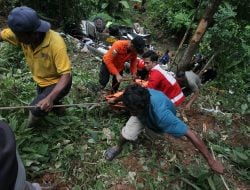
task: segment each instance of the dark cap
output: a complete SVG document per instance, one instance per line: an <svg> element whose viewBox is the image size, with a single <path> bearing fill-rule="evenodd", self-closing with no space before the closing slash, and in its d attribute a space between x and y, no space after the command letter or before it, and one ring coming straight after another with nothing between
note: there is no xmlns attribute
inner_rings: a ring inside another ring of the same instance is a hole
<svg viewBox="0 0 250 190"><path fill-rule="evenodd" d="M137 52L137 53L142 54L144 51L145 46L145 42L143 38L139 36L136 36L132 41L133 46Z"/></svg>
<svg viewBox="0 0 250 190"><path fill-rule="evenodd" d="M22 7L17 7L13 9L10 13L8 17L8 25L12 31L17 32L47 32L50 28L50 23L40 19L39 18L36 11L30 8L25 6L20 6Z"/></svg>

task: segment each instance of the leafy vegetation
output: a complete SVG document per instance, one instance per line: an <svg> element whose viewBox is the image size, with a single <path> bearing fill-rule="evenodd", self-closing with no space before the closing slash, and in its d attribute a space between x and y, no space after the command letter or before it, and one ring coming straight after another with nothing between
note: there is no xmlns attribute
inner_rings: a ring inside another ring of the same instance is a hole
<svg viewBox="0 0 250 190"><path fill-rule="evenodd" d="M91 109L90 107L85 108L73 107L67 109L67 115L62 118L50 113L36 129L27 128L27 110L21 109L0 110L0 119L9 123L15 132L19 151L24 162L30 180L39 181L44 174L49 173L56 175L55 184L66 184L74 190L82 189L97 190L115 188L118 184L137 189L185 189L206 190L223 189L224 185L220 177L209 170L205 161L187 141L166 137L153 140L145 134L135 144L127 145L119 158L111 162L104 161L103 153L106 148L115 144L121 129L128 117L126 113L116 112L108 107L96 91L100 61L91 55L81 53L72 38L66 38L69 51L73 66L73 86L69 95L65 99L65 104L92 102L102 102L101 107ZM214 19L213 27L208 30L200 46L200 50L204 55L211 56L215 52L220 51L213 63L218 70L218 77L213 81L205 85L202 91L202 96L197 104L197 108L201 105L207 108L214 108L219 107L221 114L196 111L180 114L194 130L202 136L208 146L213 149L217 158L222 161L226 168L225 180L231 189L249 189L249 159L250 155L249 146L250 131L249 124L249 77L249 33L250 28L245 16L242 12L245 1L238 2L228 1L221 6ZM20 49L5 43L0 43L0 89L0 106L28 105L35 94L35 86ZM147 13L147 24L165 32L166 36L185 30L188 25L196 7L195 1L147 1L147 12L137 17L144 17ZM65 23L72 23L83 17L88 18L95 16L100 10L105 11L103 15L112 20L115 16L110 14L107 8L115 2L93 0L83 1L79 0L66 7L67 1L44 1L38 3L34 1L21 1L26 4L33 3L42 7L49 5L47 17L56 18ZM124 11L121 20L131 20L130 14L135 14L134 10L128 9L127 4L119 1L117 9ZM207 3L207 1L202 1L201 8L197 17L197 21ZM12 7L20 2L15 1ZM58 10L58 2L62 4ZM191 28L195 28L196 21ZM65 10L59 14L59 10Z"/></svg>
<svg viewBox="0 0 250 190"><path fill-rule="evenodd" d="M224 94L221 96L215 96L214 102L219 103L221 108L225 110L244 114L250 112L249 106L250 74L250 66L249 61L250 57L249 34L249 23L247 23L245 19L247 14L242 14L243 6L249 7L249 3L245 1L239 3L232 1L223 2L219 8L219 10L216 14L213 22L203 38L198 51L209 58L214 54L217 55L211 64L216 70L218 75L217 80L210 84L211 85L219 89L224 90ZM186 29L191 22L191 19L198 5L198 1L169 1L165 2L155 1L150 1L147 6L151 16L149 22L161 29L166 35L175 34L178 38L182 38ZM192 25L193 30L197 26L198 20L202 16L204 9L208 3L207 1L202 1L197 15L195 21ZM157 9L159 11L153 11ZM183 50L185 50L185 44Z"/></svg>
<svg viewBox="0 0 250 190"><path fill-rule="evenodd" d="M186 151L184 147L192 147L192 145L186 146L187 142L181 142L171 138L166 141L162 139L158 140L150 140L147 135L142 137L137 144L126 146L122 155L117 159L111 162L105 161L102 155L105 149L115 143L119 135L120 128L125 124L128 115L115 112L104 104L103 106L95 109L78 108L76 107L67 109L67 116L59 117L51 113L40 126L34 129L27 128L27 110L6 110L0 112L0 119L6 121L11 125L15 132L19 150L30 178L34 180L45 173L52 173L56 175L56 183L61 184L66 184L74 189L108 189L118 184L126 185L130 185L138 189L223 189L223 184L220 178L216 175L209 171L206 163L202 157L197 153ZM68 37L67 41L73 63L74 78L73 88L69 95L65 100L65 104L92 102L99 102L103 100L98 96L95 95L95 88L98 82L95 76L98 71L100 62L90 55L80 53L77 49L75 44ZM6 62L4 66L5 70L1 70L1 100L0 105L5 106L22 104L27 105L35 93L35 87L27 68L22 64L22 70L13 66L13 59L15 64L24 59L18 56ZM249 168L249 149L240 147L232 147L228 141L222 140L223 135L228 135L231 133L226 130L220 129L223 133L216 133L212 128L210 133L204 134L218 155L224 162L229 171L228 177L233 175L235 179L243 182L249 179L249 171L245 168ZM4 43L1 48L7 56L12 52L16 55L20 55L19 50ZM231 179L226 182L232 187L236 187L236 184Z"/></svg>
<svg viewBox="0 0 250 190"><path fill-rule="evenodd" d="M221 89L225 89L224 98L219 97L218 101L223 105L224 109L226 109L244 114L250 112L249 103L249 95L250 85L249 76L250 67L249 63L250 53L250 46L246 42L250 40L249 31L249 25L244 24L242 25L236 18L237 13L235 12L236 8L226 2L225 4L221 6L218 12L215 17L215 23L213 27L208 31L201 45L201 51L204 51L205 54L211 54L215 52L219 52L214 64L217 69L218 73L218 80L215 81L214 85Z"/></svg>

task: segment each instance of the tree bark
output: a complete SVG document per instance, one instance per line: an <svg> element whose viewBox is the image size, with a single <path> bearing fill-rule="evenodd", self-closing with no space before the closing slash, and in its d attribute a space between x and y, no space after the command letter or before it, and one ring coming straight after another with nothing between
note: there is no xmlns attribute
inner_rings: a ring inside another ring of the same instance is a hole
<svg viewBox="0 0 250 190"><path fill-rule="evenodd" d="M187 36L189 33L193 23L194 23L194 19L195 19L200 8L201 2L200 0L199 3L193 16L189 25L189 26L186 31L183 37L181 42L180 43L173 59L172 63L170 65L170 71L171 69L175 63L177 56L179 53L179 52L183 45L187 37ZM178 69L178 66L177 67Z"/></svg>
<svg viewBox="0 0 250 190"><path fill-rule="evenodd" d="M213 18L213 16L216 12L221 2L221 0L211 0L206 9L204 14L197 27L195 32L190 41L188 47L184 53L180 62L178 65L178 70L180 70L185 71L188 67L191 61L192 57L196 50L199 44L207 29Z"/></svg>

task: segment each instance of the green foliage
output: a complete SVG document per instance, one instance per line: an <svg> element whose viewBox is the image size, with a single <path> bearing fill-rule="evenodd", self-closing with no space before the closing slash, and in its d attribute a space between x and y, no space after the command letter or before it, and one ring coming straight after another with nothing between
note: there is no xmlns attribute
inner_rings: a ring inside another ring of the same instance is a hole
<svg viewBox="0 0 250 190"><path fill-rule="evenodd" d="M215 23L213 27L208 30L202 42L201 46L201 50L207 55L212 54L212 52L219 52L214 64L217 69L218 73L218 77L214 84L216 86L221 89L225 90L224 96L218 96L217 99L223 106L225 108L242 114L250 112L248 96L250 89L250 66L249 62L250 56L250 47L248 42L250 41L249 29L249 25L243 25L237 21L236 17L237 13L234 11L237 9L228 3L224 3L220 8L218 12L215 17Z"/></svg>
<svg viewBox="0 0 250 190"><path fill-rule="evenodd" d="M151 19L150 21L154 23L158 30L165 31L164 33L167 34L174 34L179 31L184 29L184 31L186 27L190 25L191 19L195 11L196 7L195 1L190 0L188 1L172 1L174 0L164 2L159 0L155 0L157 1L150 1L147 3L147 7L148 15L149 13ZM195 24L191 27L195 28Z"/></svg>
<svg viewBox="0 0 250 190"><path fill-rule="evenodd" d="M21 50L20 52L20 47L14 46L8 43L0 43L0 54L2 55L0 58L0 73L2 69L3 70L5 70L7 68L11 69L18 68L23 68L25 63L24 62L24 56L22 52Z"/></svg>
<svg viewBox="0 0 250 190"><path fill-rule="evenodd" d="M23 110L9 110L0 112L0 119L8 122L15 132L18 148L25 165L29 178L33 179L47 172L57 173L61 175L57 182L65 182L73 189L109 189L116 184L130 184L139 189L196 189L213 190L215 186L222 190L222 183L217 175L213 174L208 170L204 160L200 155L192 157L181 156L181 159L175 156L178 151L173 151L174 146L163 140L158 140L149 143L145 146L140 143L135 152L133 146L126 146L120 157L111 162L105 161L102 155L105 149L110 146L114 145L120 133L121 128L129 116L116 114L105 105L101 107L90 110L83 108L67 108L67 115L63 117L59 117L51 113L45 119L37 128L27 128L27 111ZM70 93L65 100L65 104L92 102L101 102L94 91L95 86L98 82L98 77L92 77L97 75L101 63L92 56L79 53L70 38L65 38L67 42L73 62L73 85ZM30 73L26 72L26 66L23 70L15 69L12 74L7 64L4 68L8 69L1 73L1 88L0 95L1 105L13 105L28 104L35 93L35 86L31 78ZM247 179L248 174L241 164L245 164L249 155L244 149L231 149L234 156L229 158L237 161L239 175L243 180ZM182 163L183 159L191 159L193 164L187 166ZM225 155L228 153L214 148L216 152ZM12 90L14 84L18 87L18 92ZM110 132L110 139L105 132L104 129ZM157 150L161 144L164 150ZM125 165L126 162L135 164Z"/></svg>
<svg viewBox="0 0 250 190"><path fill-rule="evenodd" d="M52 0L46 0L42 1L36 0L15 0L17 1L13 2L9 8L10 9L15 6L25 5L31 7L37 11L44 19L50 21L54 25L62 27L64 29L66 29L79 26L80 20L82 20L88 18L89 14L91 14L91 12L96 10L96 4L97 4L95 0Z"/></svg>
<svg viewBox="0 0 250 190"><path fill-rule="evenodd" d="M249 160L250 156L250 151L247 149L240 147L234 147L234 148L226 146L213 145L214 150L227 157L230 161L236 165L237 165L236 169L239 174L240 177L246 180L250 180L250 174L248 170L248 169L250 166Z"/></svg>
<svg viewBox="0 0 250 190"><path fill-rule="evenodd" d="M111 162L105 161L103 157L104 150L108 147L115 144L121 128L126 122L128 115L117 114L104 104L102 106L91 110L84 108L68 108L66 116L60 118L51 112L37 128L27 128L27 110L14 110L0 111L0 119L8 122L15 132L18 148L27 170L28 178L34 179L47 172L58 173L60 177L57 182L66 182L73 190L84 189L111 189L116 184L131 184L139 190L144 189L198 189L211 190L224 188L219 176L209 171L204 159L200 155L194 156L186 155L184 150L180 150L166 140L157 140L142 146L140 141L137 150L131 145L126 146L119 158ZM221 66L218 80L209 84L225 89L222 94L216 94L207 89L206 93L212 105L217 104L230 113L230 118L219 118L215 121L226 120L232 124L233 119L231 112L248 113L250 97L246 96L249 86L249 68L245 61L249 59L249 25L242 25L234 20L235 15L233 7L226 5L218 16L218 21L224 18L223 14L228 13L223 21L228 27L220 23L213 26L218 28L209 31L201 47L208 47L201 50L209 55L219 48L226 51L220 54L216 60ZM25 64L20 50L6 44L1 44L0 75L0 106L28 105L35 94L35 85ZM92 102L102 102L96 92L100 62L91 55L80 53L76 47L76 42L71 42L72 38L66 38L67 44L73 65L73 84L71 92L65 99L65 104ZM249 178L249 150L239 146L233 147L227 142L221 143L221 136L228 135L231 127L227 127L223 132L211 129L209 133L213 142L212 146L226 167L229 186L233 189L231 179L245 183ZM157 1L160 5L155 7L155 14L158 14L158 7L165 7L165 2L172 13L173 20L167 18L165 23L174 30L186 25L192 14L186 11L186 7L193 7L193 1L180 1L179 4L174 1L163 2ZM86 1L87 8L98 4L97 0ZM242 136L249 134L249 126L242 126ZM162 21L165 16L159 9L162 14L158 19ZM235 55L239 55L237 63ZM107 132L111 134L109 139ZM93 13L97 9L93 8ZM185 10L180 9L184 6ZM168 20L172 21L169 25ZM228 46L232 46L232 50ZM161 145L164 149L160 149Z"/></svg>
<svg viewBox="0 0 250 190"><path fill-rule="evenodd" d="M123 11L124 9L128 9L130 8L128 2L129 1L112 1L108 0L102 1L104 0L100 1L99 2L100 6L103 12L104 11L108 13L108 14L114 18L119 19L123 18Z"/></svg>

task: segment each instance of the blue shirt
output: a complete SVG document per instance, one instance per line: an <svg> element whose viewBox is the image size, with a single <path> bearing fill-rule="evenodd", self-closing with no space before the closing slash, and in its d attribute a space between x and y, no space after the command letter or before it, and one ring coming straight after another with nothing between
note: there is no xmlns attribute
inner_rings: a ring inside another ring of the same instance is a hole
<svg viewBox="0 0 250 190"><path fill-rule="evenodd" d="M143 125L154 131L158 133L167 133L172 135L176 137L180 137L185 135L187 133L188 127L187 125L176 116L176 110L174 105L168 98L165 94L159 91L151 89L148 89L150 94L150 105L148 109L138 116L139 120L141 121Z"/></svg>

